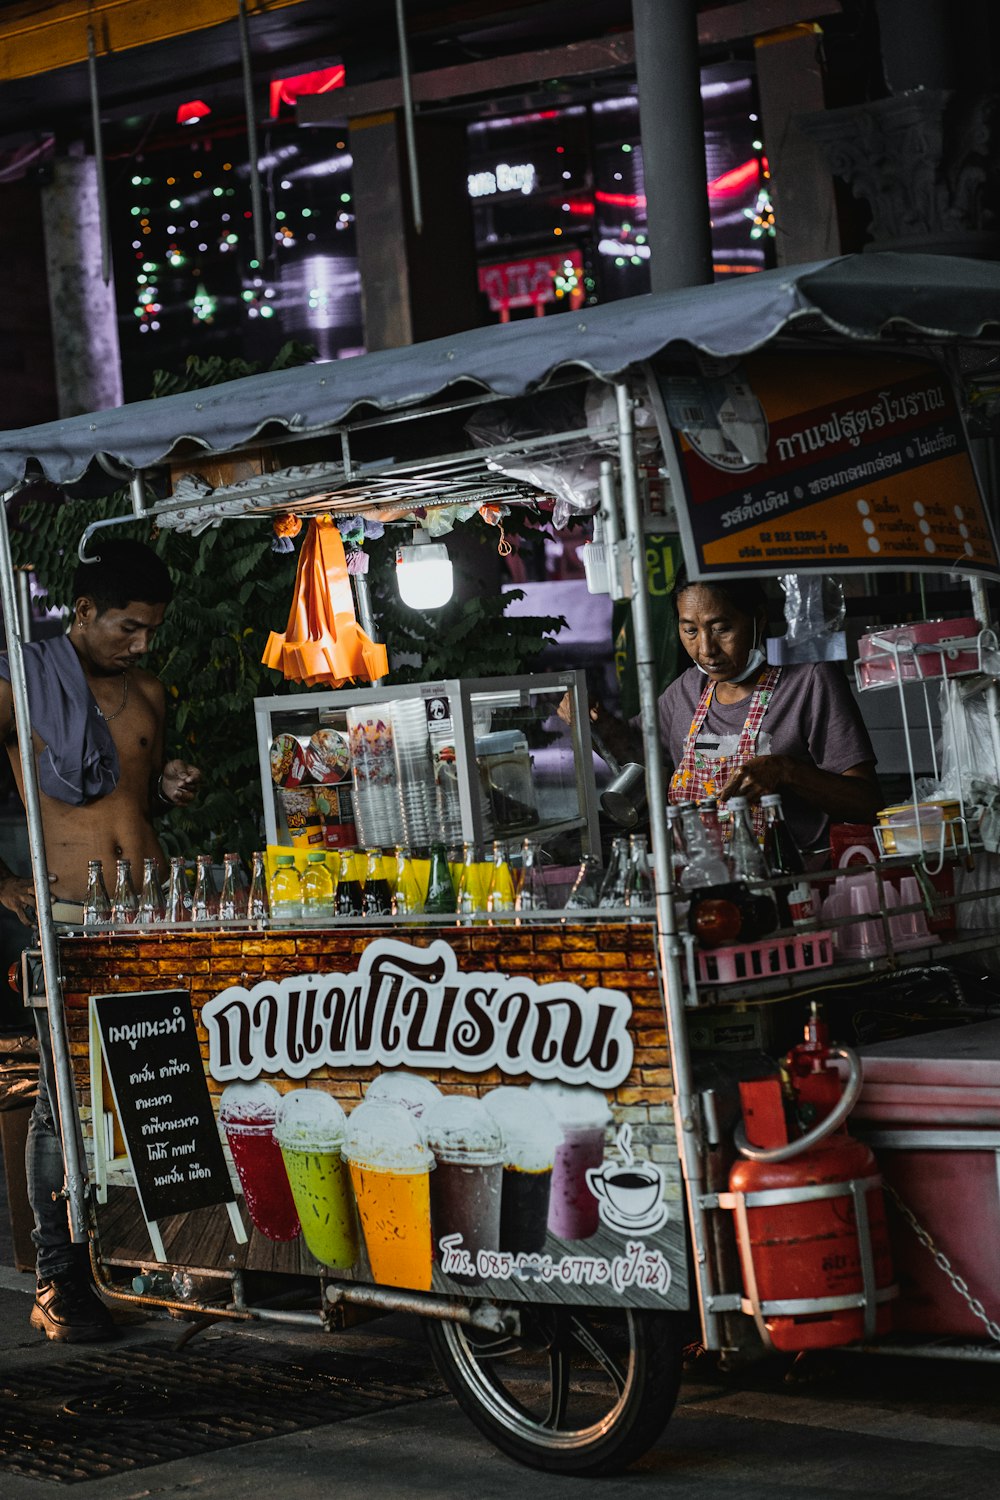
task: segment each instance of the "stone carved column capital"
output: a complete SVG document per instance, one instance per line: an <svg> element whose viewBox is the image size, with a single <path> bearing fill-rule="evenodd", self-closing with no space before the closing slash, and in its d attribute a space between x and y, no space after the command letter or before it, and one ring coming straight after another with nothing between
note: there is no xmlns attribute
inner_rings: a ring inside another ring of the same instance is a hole
<svg viewBox="0 0 1000 1500"><path fill-rule="evenodd" d="M834 175L846 181L856 196L870 203L872 248L925 251L1000 258L1000 171L998 145L1000 130L1000 99L992 93L964 99L945 89L919 89L862 105L797 117L796 124L820 146Z"/></svg>

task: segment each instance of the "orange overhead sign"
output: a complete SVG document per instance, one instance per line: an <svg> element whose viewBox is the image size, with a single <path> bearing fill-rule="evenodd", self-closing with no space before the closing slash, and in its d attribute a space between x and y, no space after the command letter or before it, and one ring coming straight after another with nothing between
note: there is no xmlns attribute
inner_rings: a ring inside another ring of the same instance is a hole
<svg viewBox="0 0 1000 1500"><path fill-rule="evenodd" d="M686 371L656 371L660 415L668 450L674 450L673 477L687 568L693 576L811 572L911 570L1000 573L1000 555L970 457L962 419L947 375L932 361L827 353L760 354L738 362L701 360Z"/></svg>

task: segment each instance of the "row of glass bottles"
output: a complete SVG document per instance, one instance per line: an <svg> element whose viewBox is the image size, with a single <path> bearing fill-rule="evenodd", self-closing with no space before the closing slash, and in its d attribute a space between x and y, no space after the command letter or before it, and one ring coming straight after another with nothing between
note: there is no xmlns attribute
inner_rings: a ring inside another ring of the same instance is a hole
<svg viewBox="0 0 1000 1500"><path fill-rule="evenodd" d="M643 835L614 837L608 865L600 885L596 885L598 870L596 859L588 868L588 860L584 861L566 903L568 909L626 907L651 912L655 902L655 887L650 865L647 836Z"/></svg>
<svg viewBox="0 0 1000 1500"><path fill-rule="evenodd" d="M130 925L148 926L164 923L206 924L229 920L257 920L269 916L269 910L263 851L253 855L249 886L238 853L224 854L222 890L217 886L211 856L197 856L194 890L189 882L185 857L177 855L171 859L168 889L165 894L154 858L144 859L141 893L136 892L129 858L118 858L113 897L108 894L101 860L88 861L88 887L84 907L84 926L95 928Z"/></svg>
<svg viewBox="0 0 1000 1500"><path fill-rule="evenodd" d="M671 862L675 891L691 900L689 924L702 941L712 944L729 940L754 941L780 926L805 925L816 915L813 892L805 879L789 879L804 875L804 861L785 822L779 794L767 794L760 800L765 816L763 844L759 843L752 825L748 800L739 796L728 799L729 817L728 839L724 839L714 798L668 808L668 823L672 835ZM698 909L707 901L712 908L701 922ZM720 911L720 902L729 904L733 911ZM770 883L781 876L781 884Z"/></svg>
<svg viewBox="0 0 1000 1500"><path fill-rule="evenodd" d="M502 913L546 909L548 905L537 851L529 838L521 846L519 873L512 871L504 843L495 840L489 876L485 875L474 844L465 843L458 881L454 879L444 843L431 845L426 894L421 889L412 860L404 846L397 846L394 879L391 883L384 878L381 850L368 850L365 879L359 882L354 873L354 850L341 851L336 877L330 870L324 853L309 853L305 870L300 877L293 855L279 855L269 891L273 916L289 919L304 917L373 917L421 913L446 915L455 914L470 920Z"/></svg>

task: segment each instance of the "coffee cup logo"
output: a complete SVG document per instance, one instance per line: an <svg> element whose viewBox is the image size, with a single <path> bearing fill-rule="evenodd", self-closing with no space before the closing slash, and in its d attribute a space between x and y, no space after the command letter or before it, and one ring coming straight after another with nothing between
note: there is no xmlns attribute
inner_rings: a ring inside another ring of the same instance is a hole
<svg viewBox="0 0 1000 1500"><path fill-rule="evenodd" d="M600 1219L607 1227L623 1233L645 1235L652 1234L661 1228L668 1218L668 1206L663 1200L663 1176L661 1168L655 1163L635 1159L631 1149L631 1127L626 1123L619 1132L616 1144L621 1159L609 1161L587 1172L588 1185L597 1199Z"/></svg>

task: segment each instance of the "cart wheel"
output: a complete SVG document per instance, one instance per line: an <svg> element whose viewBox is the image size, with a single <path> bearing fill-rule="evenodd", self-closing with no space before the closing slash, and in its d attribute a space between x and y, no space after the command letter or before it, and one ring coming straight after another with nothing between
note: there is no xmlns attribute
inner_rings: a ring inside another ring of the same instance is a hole
<svg viewBox="0 0 1000 1500"><path fill-rule="evenodd" d="M439 1372L467 1416L502 1452L533 1468L570 1475L604 1475L619 1472L651 1446L669 1420L679 1390L686 1325L680 1314L520 1303L520 1334L495 1334L449 1322L427 1323L428 1335Z"/></svg>

